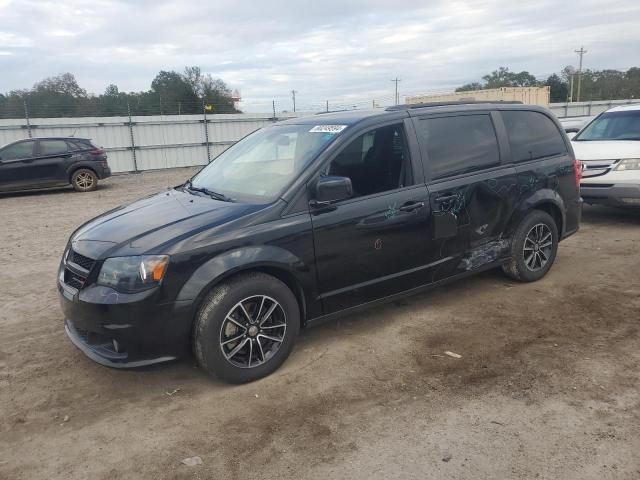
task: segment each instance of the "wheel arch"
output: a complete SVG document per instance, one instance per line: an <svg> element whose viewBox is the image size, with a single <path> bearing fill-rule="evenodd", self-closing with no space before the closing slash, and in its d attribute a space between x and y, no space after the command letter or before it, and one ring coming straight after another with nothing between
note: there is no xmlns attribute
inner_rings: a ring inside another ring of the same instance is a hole
<svg viewBox="0 0 640 480"><path fill-rule="evenodd" d="M524 217L532 210L538 210L546 212L553 218L558 230L558 235L560 239L564 237L566 222L566 210L564 201L560 195L555 190L544 189L536 192L521 203L511 216L506 231L510 237Z"/></svg>
<svg viewBox="0 0 640 480"><path fill-rule="evenodd" d="M78 164L73 164L67 171L67 178L69 183L72 184L73 176L78 170L85 169L92 171L96 175L96 179L99 180L100 176L95 168L89 165L83 163Z"/></svg>
<svg viewBox="0 0 640 480"><path fill-rule="evenodd" d="M292 253L278 247L270 246L254 246L233 250L212 258L200 266L191 276L179 291L176 300L181 301L190 300L193 304L192 312L194 316L207 295L211 290L221 283L243 273L252 272L261 272L272 276L283 282L293 293L299 305L301 326L306 323L307 311L307 298L304 290L310 286L312 272Z"/></svg>

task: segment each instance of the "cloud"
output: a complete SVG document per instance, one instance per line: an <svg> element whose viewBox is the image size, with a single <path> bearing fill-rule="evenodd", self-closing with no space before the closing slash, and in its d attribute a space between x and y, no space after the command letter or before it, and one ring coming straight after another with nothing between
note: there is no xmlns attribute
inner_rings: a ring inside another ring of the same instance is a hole
<svg viewBox="0 0 640 480"><path fill-rule="evenodd" d="M67 71L74 73L83 87L99 94L109 83L116 83L123 91L146 90L159 70L181 70L187 65L197 65L241 91L247 106L267 107L273 99L287 105L290 90L297 89L297 104L302 107L320 105L327 99L333 104L367 103L375 99L380 103L392 102L394 84L389 81L398 75L401 95L448 89L477 79L501 65L543 77L577 61L574 50L584 44L586 68L626 68L640 64L640 32L637 28L640 6L636 0L602 2L598 0L570 1L541 0L527 3L499 0L474 1L370 0L309 2L276 0L257 2L219 0L215 2L140 0L135 1L117 0L0 0L0 91L28 87L44 77Z"/></svg>

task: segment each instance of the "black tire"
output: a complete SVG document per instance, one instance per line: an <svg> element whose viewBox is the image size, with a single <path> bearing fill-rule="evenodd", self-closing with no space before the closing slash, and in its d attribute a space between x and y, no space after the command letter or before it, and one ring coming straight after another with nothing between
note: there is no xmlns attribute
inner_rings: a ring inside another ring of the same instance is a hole
<svg viewBox="0 0 640 480"><path fill-rule="evenodd" d="M89 169L85 168L81 168L73 172L71 180L71 183L75 190L79 192L87 192L95 190L97 188L98 180L96 173Z"/></svg>
<svg viewBox="0 0 640 480"><path fill-rule="evenodd" d="M554 263L558 246L558 231L555 221L548 213L538 210L532 210L520 223L513 234L511 245L511 260L502 266L505 274L514 279L523 282L531 282L536 281L544 277ZM550 234L550 245L546 246L548 241L544 239ZM539 231L544 233L538 234L541 238L539 242L535 241ZM542 264L544 257L546 261Z"/></svg>
<svg viewBox="0 0 640 480"><path fill-rule="evenodd" d="M299 306L295 296L287 286L275 277L259 272L249 272L240 274L213 288L202 303L196 316L193 330L192 341L194 354L200 366L209 373L230 383L245 383L267 376L281 366L291 352L300 329L300 315ZM272 301L280 305L274 307L270 316L260 322L260 318L264 318L273 305ZM227 357L237 348L241 348L233 357ZM281 338L281 342L274 342L271 338ZM244 331L237 325L244 324ZM247 314L255 319L247 319ZM258 364L251 365L252 360ZM286 327L276 327L282 324ZM237 342L231 342L237 337Z"/></svg>

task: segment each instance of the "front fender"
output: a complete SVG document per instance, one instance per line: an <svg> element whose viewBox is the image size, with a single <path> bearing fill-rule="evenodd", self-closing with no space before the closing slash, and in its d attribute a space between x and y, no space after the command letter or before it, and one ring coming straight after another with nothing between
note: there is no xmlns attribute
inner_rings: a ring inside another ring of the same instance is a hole
<svg viewBox="0 0 640 480"><path fill-rule="evenodd" d="M293 276L305 292L312 281L313 272L303 261L292 253L279 247L268 245L257 245L238 248L213 257L196 269L180 290L176 299L177 301L197 299L214 285L224 279L238 272L254 268L267 267L282 270Z"/></svg>

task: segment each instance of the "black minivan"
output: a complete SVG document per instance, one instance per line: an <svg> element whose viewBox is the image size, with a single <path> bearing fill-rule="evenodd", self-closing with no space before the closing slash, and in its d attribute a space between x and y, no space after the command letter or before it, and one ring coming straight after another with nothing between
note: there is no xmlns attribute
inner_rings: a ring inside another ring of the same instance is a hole
<svg viewBox="0 0 640 480"><path fill-rule="evenodd" d="M133 367L174 359L191 349L202 368L230 382L247 382L274 372L288 357L301 327L359 308L438 286L487 269L501 267L512 278L530 283L543 277L554 263L559 241L578 231L581 213L579 186L581 168L558 121L544 108L503 103L398 105L385 110L336 112L288 120L256 131L235 144L184 184L115 209L88 222L73 233L62 257L58 283L67 334L75 345L96 362L113 367Z"/></svg>
<svg viewBox="0 0 640 480"><path fill-rule="evenodd" d="M105 150L94 145L90 139L71 137L49 137L21 140L11 143L0 148L0 192L57 187L71 184L76 191L85 192L96 190L99 180L111 176L111 171L107 161L107 155Z"/></svg>

